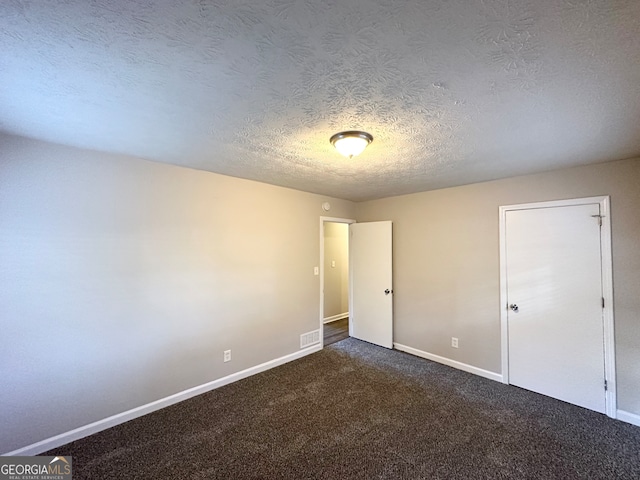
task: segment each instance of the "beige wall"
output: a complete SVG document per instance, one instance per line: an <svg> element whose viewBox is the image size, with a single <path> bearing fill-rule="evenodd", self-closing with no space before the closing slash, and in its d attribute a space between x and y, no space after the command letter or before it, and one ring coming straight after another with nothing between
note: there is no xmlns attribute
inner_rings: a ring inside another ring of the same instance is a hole
<svg viewBox="0 0 640 480"><path fill-rule="evenodd" d="M342 223L324 222L324 318L332 317L349 311L348 296L348 273L349 269L348 258L348 233L349 229L348 224ZM336 262L333 268L332 261Z"/></svg>
<svg viewBox="0 0 640 480"><path fill-rule="evenodd" d="M640 158L470 185L361 203L357 205L357 221L390 220L394 221L394 341L424 351L494 372L500 373L499 258L498 207L502 205L602 195L611 195L614 289L618 392L618 408L640 415ZM460 349L450 348L451 336L459 337Z"/></svg>
<svg viewBox="0 0 640 480"><path fill-rule="evenodd" d="M354 203L244 180L126 157L103 154L1 135L0 140L0 356L0 453L7 452L299 350L300 334L319 328L319 277L312 274L319 258L319 220L322 201L330 200L335 215L353 219ZM232 349L232 362L222 363L224 349Z"/></svg>

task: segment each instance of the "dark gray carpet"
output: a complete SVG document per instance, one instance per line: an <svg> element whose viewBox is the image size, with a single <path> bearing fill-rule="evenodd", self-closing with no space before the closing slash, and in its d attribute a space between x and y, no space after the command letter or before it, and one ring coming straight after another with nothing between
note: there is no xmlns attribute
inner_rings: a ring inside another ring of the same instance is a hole
<svg viewBox="0 0 640 480"><path fill-rule="evenodd" d="M349 338L312 355L72 443L46 454L73 455L74 479L493 479L640 479L640 429L581 408L398 352L388 350Z"/></svg>

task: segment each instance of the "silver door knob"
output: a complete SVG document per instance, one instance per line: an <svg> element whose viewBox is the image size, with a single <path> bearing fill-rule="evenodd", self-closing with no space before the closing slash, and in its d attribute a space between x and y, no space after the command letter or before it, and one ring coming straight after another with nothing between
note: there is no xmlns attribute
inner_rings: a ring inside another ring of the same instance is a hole
<svg viewBox="0 0 640 480"><path fill-rule="evenodd" d="M517 312L519 311L519 308L517 304L511 304L509 307L512 311Z"/></svg>

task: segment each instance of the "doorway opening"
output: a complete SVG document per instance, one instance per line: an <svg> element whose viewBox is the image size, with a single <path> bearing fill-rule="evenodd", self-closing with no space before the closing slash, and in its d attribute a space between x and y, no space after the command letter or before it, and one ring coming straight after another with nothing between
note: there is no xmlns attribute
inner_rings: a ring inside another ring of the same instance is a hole
<svg viewBox="0 0 640 480"><path fill-rule="evenodd" d="M320 326L321 336L324 346L332 344L349 337L349 225L356 220L330 217L320 217L320 224Z"/></svg>

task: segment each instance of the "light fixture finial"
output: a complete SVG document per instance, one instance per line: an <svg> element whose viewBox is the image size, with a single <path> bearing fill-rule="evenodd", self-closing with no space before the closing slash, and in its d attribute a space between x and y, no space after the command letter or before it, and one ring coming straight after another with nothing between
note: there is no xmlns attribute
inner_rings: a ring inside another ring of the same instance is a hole
<svg viewBox="0 0 640 480"><path fill-rule="evenodd" d="M330 142L342 155L351 158L358 155L373 141L373 137L369 133L361 131L346 131L337 133L330 138Z"/></svg>

